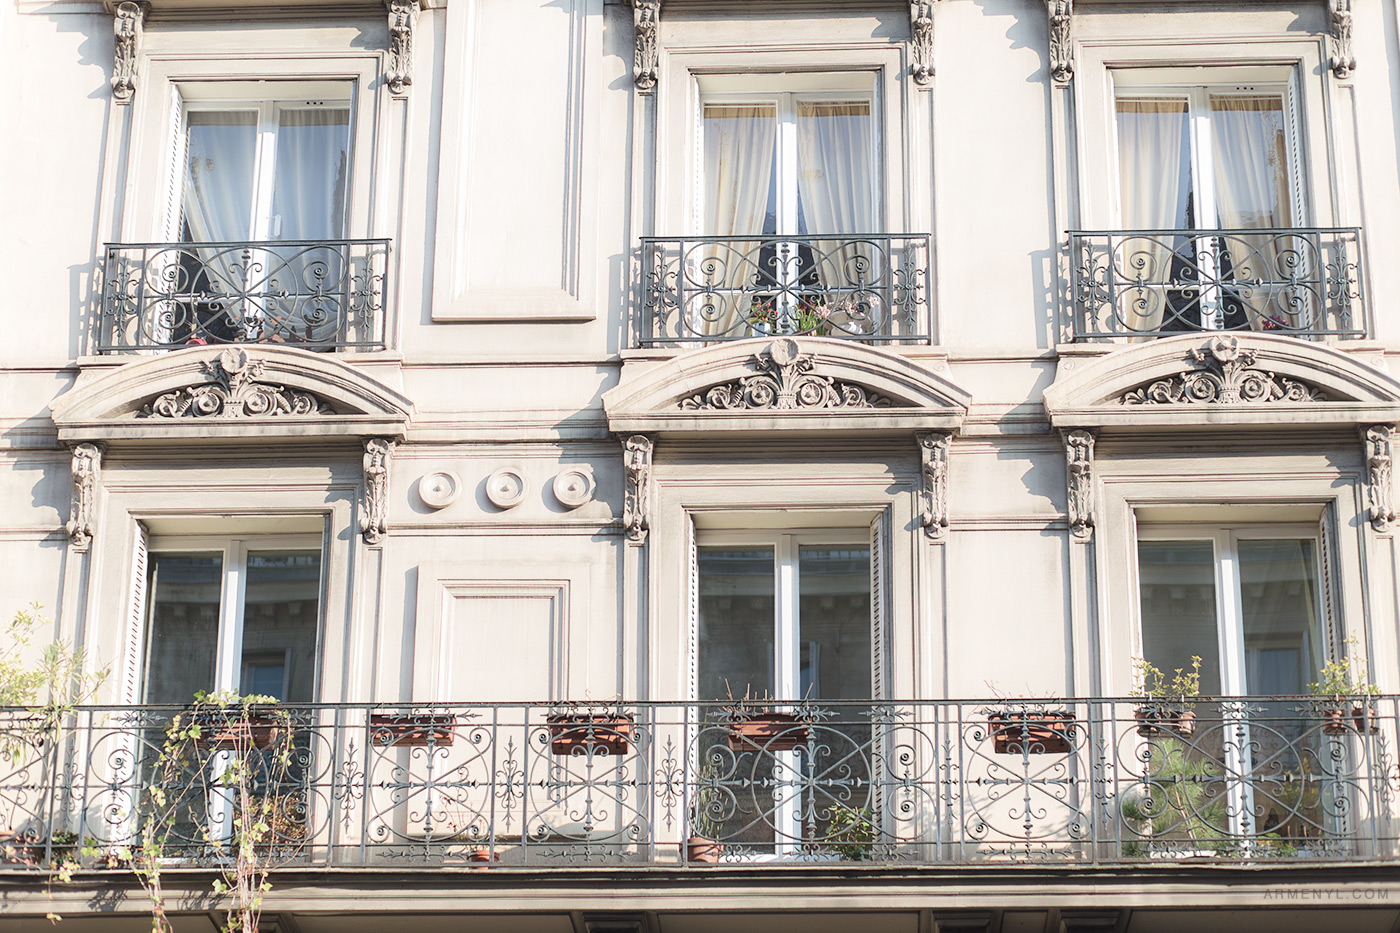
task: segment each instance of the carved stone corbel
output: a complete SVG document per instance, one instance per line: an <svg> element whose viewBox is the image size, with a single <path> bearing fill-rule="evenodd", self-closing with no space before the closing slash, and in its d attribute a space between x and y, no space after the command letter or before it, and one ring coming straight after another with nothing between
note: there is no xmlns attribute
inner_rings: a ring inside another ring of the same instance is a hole
<svg viewBox="0 0 1400 933"><path fill-rule="evenodd" d="M911 66L913 79L920 87L930 87L932 78L933 46L933 0L911 0L910 7L911 42Z"/></svg>
<svg viewBox="0 0 1400 933"><path fill-rule="evenodd" d="M661 0L631 0L634 23L634 84L641 93L649 93L654 90L657 82L659 55L658 34Z"/></svg>
<svg viewBox="0 0 1400 933"><path fill-rule="evenodd" d="M652 439L644 435L632 435L624 443L625 489L623 523L628 541L635 545L644 544L649 527L649 489L654 445Z"/></svg>
<svg viewBox="0 0 1400 933"><path fill-rule="evenodd" d="M385 438L371 438L364 441L363 476L363 487L360 524L365 543L372 546L381 544L387 532L387 520L390 458L395 445L393 441Z"/></svg>
<svg viewBox="0 0 1400 933"><path fill-rule="evenodd" d="M114 57L113 72L110 81L114 99L119 104L129 104L133 98L137 80L137 69L143 34L146 3L124 0L114 9Z"/></svg>
<svg viewBox="0 0 1400 933"><path fill-rule="evenodd" d="M1395 428L1391 425L1374 425L1363 430L1367 472L1367 496L1371 524L1377 532L1389 532L1396 517L1393 496L1392 438Z"/></svg>
<svg viewBox="0 0 1400 933"><path fill-rule="evenodd" d="M420 8L419 0L384 0L388 15L388 56L386 76L387 83L393 95L406 95L409 87L412 83L413 59L413 42L417 16Z"/></svg>
<svg viewBox="0 0 1400 933"><path fill-rule="evenodd" d="M1094 522L1093 475L1094 434L1086 430L1076 430L1065 433L1067 472L1068 508L1070 527L1073 535L1077 538L1086 540L1092 536Z"/></svg>
<svg viewBox="0 0 1400 933"><path fill-rule="evenodd" d="M1352 0L1328 0L1329 10L1329 22L1333 48L1331 67L1335 77L1344 79L1350 77L1355 70L1356 62L1352 49Z"/></svg>
<svg viewBox="0 0 1400 933"><path fill-rule="evenodd" d="M71 494L70 517L66 524L71 546L77 551L87 551L90 547L95 525L95 501L101 462L101 449L94 444L83 443L74 447L71 468L72 490Z"/></svg>
<svg viewBox="0 0 1400 933"><path fill-rule="evenodd" d="M1072 26L1072 0L1047 0L1049 19L1049 57L1051 75L1056 84L1067 85L1073 77Z"/></svg>
<svg viewBox="0 0 1400 933"><path fill-rule="evenodd" d="M951 439L950 433L934 433L918 434L921 462L923 504L920 520L929 538L939 540L945 538L948 528L947 493L947 460Z"/></svg>

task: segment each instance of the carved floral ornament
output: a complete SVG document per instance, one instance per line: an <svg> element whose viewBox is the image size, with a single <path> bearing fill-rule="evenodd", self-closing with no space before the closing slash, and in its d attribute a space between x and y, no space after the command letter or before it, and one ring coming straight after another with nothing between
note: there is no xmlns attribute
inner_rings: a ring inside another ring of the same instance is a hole
<svg viewBox="0 0 1400 933"><path fill-rule="evenodd" d="M1195 366L1190 370L1145 384L1124 394L1120 401L1126 406L1163 405L1223 405L1281 403L1308 403L1328 400L1326 394L1317 387L1256 367L1256 350L1241 348L1237 337L1233 335L1215 336L1205 347L1188 350L1186 362Z"/></svg>
<svg viewBox="0 0 1400 933"><path fill-rule="evenodd" d="M110 82L114 99L118 104L128 104L133 100L137 79L137 70L142 43L146 6L144 2L123 1L116 5L114 12L114 52L113 71Z"/></svg>
<svg viewBox="0 0 1400 933"><path fill-rule="evenodd" d="M386 82L394 96L405 96L412 83L414 31L421 0L384 0L388 15L388 58L386 68Z"/></svg>
<svg viewBox="0 0 1400 933"><path fill-rule="evenodd" d="M257 382L264 370L264 364L239 348L225 349L215 360L203 362L200 366L209 378L208 382L160 395L145 406L140 417L160 419L199 418L221 418L228 419L331 414L331 410L325 402L310 393L300 392L282 386Z"/></svg>
<svg viewBox="0 0 1400 933"><path fill-rule="evenodd" d="M681 399L679 406L682 410L805 410L891 407L891 400L863 387L815 373L814 355L801 353L795 339L784 338L775 341L750 359L749 364L758 373L714 386L701 393Z"/></svg>

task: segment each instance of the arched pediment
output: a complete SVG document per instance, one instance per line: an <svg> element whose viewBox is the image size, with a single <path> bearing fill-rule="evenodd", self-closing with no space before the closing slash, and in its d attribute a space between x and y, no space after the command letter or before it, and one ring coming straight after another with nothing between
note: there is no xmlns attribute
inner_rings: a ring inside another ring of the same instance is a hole
<svg viewBox="0 0 1400 933"><path fill-rule="evenodd" d="M1292 337L1245 332L1224 334L1196 333L1133 345L1089 362L1062 359L1055 383L1044 392L1044 404L1053 424L1059 428L1280 425L1285 424L1337 425L1390 423L1400 420L1400 381L1334 348Z"/></svg>
<svg viewBox="0 0 1400 933"><path fill-rule="evenodd" d="M189 348L123 365L81 382L49 405L62 441L255 438L402 437L412 414L412 404L406 397L336 357L293 348L261 345Z"/></svg>
<svg viewBox="0 0 1400 933"><path fill-rule="evenodd" d="M843 430L877 433L958 429L966 413L971 395L950 381L898 354L846 340L819 338L768 337L732 342L684 353L620 384L602 397L610 429L618 434L679 432L788 431L822 431Z"/></svg>

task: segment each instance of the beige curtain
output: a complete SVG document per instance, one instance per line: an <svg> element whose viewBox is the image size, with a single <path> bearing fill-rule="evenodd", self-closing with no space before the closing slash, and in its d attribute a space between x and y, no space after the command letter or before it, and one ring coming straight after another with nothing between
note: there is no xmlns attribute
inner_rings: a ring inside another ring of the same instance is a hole
<svg viewBox="0 0 1400 933"><path fill-rule="evenodd" d="M1292 217L1282 95L1210 95L1219 226L1224 229L1241 230L1288 227ZM1266 329L1281 325L1296 326L1302 306L1294 303L1302 298L1280 282L1287 278L1289 258L1305 254L1291 250L1285 241L1273 236L1229 236L1225 242L1233 280L1242 285L1228 290L1230 297L1238 297L1253 329Z"/></svg>
<svg viewBox="0 0 1400 933"><path fill-rule="evenodd" d="M1179 230L1187 227L1187 200L1191 189L1189 136L1187 130L1188 106L1186 98L1121 98L1116 102L1122 224L1127 229ZM1154 331L1162 324L1171 278L1171 269L1177 238L1168 236L1126 238L1107 260L1116 265L1119 277L1132 281L1140 276L1145 284L1122 292L1115 310L1122 325L1131 331Z"/></svg>
<svg viewBox="0 0 1400 933"><path fill-rule="evenodd" d="M867 234L876 231L878 195L873 160L873 142L869 102L798 102L796 110L796 132L798 159L798 192L808 230L814 234ZM829 296L819 314L827 315L832 328L862 333L881 322L877 319L866 322L858 312L853 320L851 310L858 304L867 304L883 286L884 260L870 244L843 240L820 240L813 243L816 277Z"/></svg>
<svg viewBox="0 0 1400 933"><path fill-rule="evenodd" d="M705 201L704 233L715 236L738 236L763 233L773 173L777 120L775 105L707 104L703 113ZM700 291L686 310L692 331L707 335L727 335L743 332L753 285L762 271L758 266L758 240L706 246L698 263L689 264L686 273Z"/></svg>

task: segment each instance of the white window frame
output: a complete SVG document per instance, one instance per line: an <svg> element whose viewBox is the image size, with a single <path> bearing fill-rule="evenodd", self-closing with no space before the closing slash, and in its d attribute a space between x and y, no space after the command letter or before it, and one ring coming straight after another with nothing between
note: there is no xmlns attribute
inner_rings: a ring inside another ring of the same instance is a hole
<svg viewBox="0 0 1400 933"><path fill-rule="evenodd" d="M800 615L801 582L799 570L800 547L805 546L850 546L871 549L871 535L868 530L845 527L824 529L735 531L731 530L697 531L696 548L719 547L772 547L774 554L774 583L775 605L774 619L773 698L779 706L803 701L801 686ZM872 578L871 651L871 693L879 680L875 668L880 663L877 648L880 642L875 611L879 604ZM706 702L721 698L701 697L697 695L693 679L690 693L693 701ZM697 664L699 648L697 627L693 650ZM877 698L873 697L860 698L871 702ZM876 559L872 552L870 562Z"/></svg>
<svg viewBox="0 0 1400 933"><path fill-rule="evenodd" d="M304 534L193 535L152 535L148 543L149 566L162 554L208 555L219 554L221 558L220 606L213 683L208 686L211 691L233 690L241 692L243 629L246 604L247 561L250 552L299 551L318 554L321 558L316 621L316 664L312 674L312 697L320 696L327 560L323 535ZM141 685L143 703L148 684L150 623L155 597L154 587L147 585L144 589L146 603L143 614Z"/></svg>
<svg viewBox="0 0 1400 933"><path fill-rule="evenodd" d="M1311 540L1314 544L1314 582L1318 603L1315 609L1318 621L1316 660L1324 664L1333 657L1338 646L1330 644L1332 610L1324 578L1324 561L1328 550L1324 545L1324 530L1316 524L1295 523L1222 525L1198 523L1141 523L1137 529L1137 541L1211 542L1213 549L1214 579L1216 599L1216 630L1222 697L1247 696L1242 588L1238 559L1239 542L1249 540ZM1136 657L1144 656L1140 571L1135 569L1134 589L1138 595L1135 610Z"/></svg>
<svg viewBox="0 0 1400 933"><path fill-rule="evenodd" d="M280 115L285 111L304 110L346 110L349 114L347 133L346 203L342 205L343 227L332 239L346 238L349 225L349 202L354 186L355 165L356 113L353 104L353 86L348 81L302 85L294 83L275 96L249 97L204 97L203 93L230 90L215 86L192 86L188 90L200 96L188 96L180 89L180 119L171 126L173 151L178 154L187 152L190 114L202 112L256 112L253 196L247 238L250 242L274 240L280 237L280 218L272 215ZM172 243L182 235L184 207L185 157L173 158L169 184L173 186L168 201L175 215L166 219L167 229L173 231ZM320 93L316 100L303 96L287 96L281 92L294 89Z"/></svg>
<svg viewBox="0 0 1400 933"><path fill-rule="evenodd" d="M775 165L777 176L777 231L763 236L798 236L798 157L796 135L797 105L802 102L859 102L868 104L871 124L871 163L880 174L871 189L875 191L874 230L854 231L858 234L880 233L887 225L884 195L884 122L875 73L858 71L775 75L769 74L697 75L693 135L695 143L690 230L703 237L714 233L706 228L705 207L705 107L712 105L773 105L776 114ZM825 231L816 231L810 235L819 236Z"/></svg>
<svg viewBox="0 0 1400 933"><path fill-rule="evenodd" d="M1206 69L1195 77L1221 79L1182 84L1180 71L1154 69L1113 71L1113 132L1109 135L1113 145L1113 203L1119 227L1124 227L1121 197L1121 155L1118 148L1116 101L1135 98L1170 98L1186 100L1193 193L1196 197L1196 215L1192 229L1212 229L1216 227L1213 216L1208 224L1200 215L1203 203L1218 211L1218 195L1214 179L1213 132L1208 99L1213 94L1238 95L1278 95L1282 98L1286 149L1290 160L1287 167L1290 198L1290 215L1283 226L1302 226L1308 214L1308 203L1299 138L1298 96L1292 76L1280 80L1276 69L1222 69ZM1255 76L1274 80L1245 80Z"/></svg>

